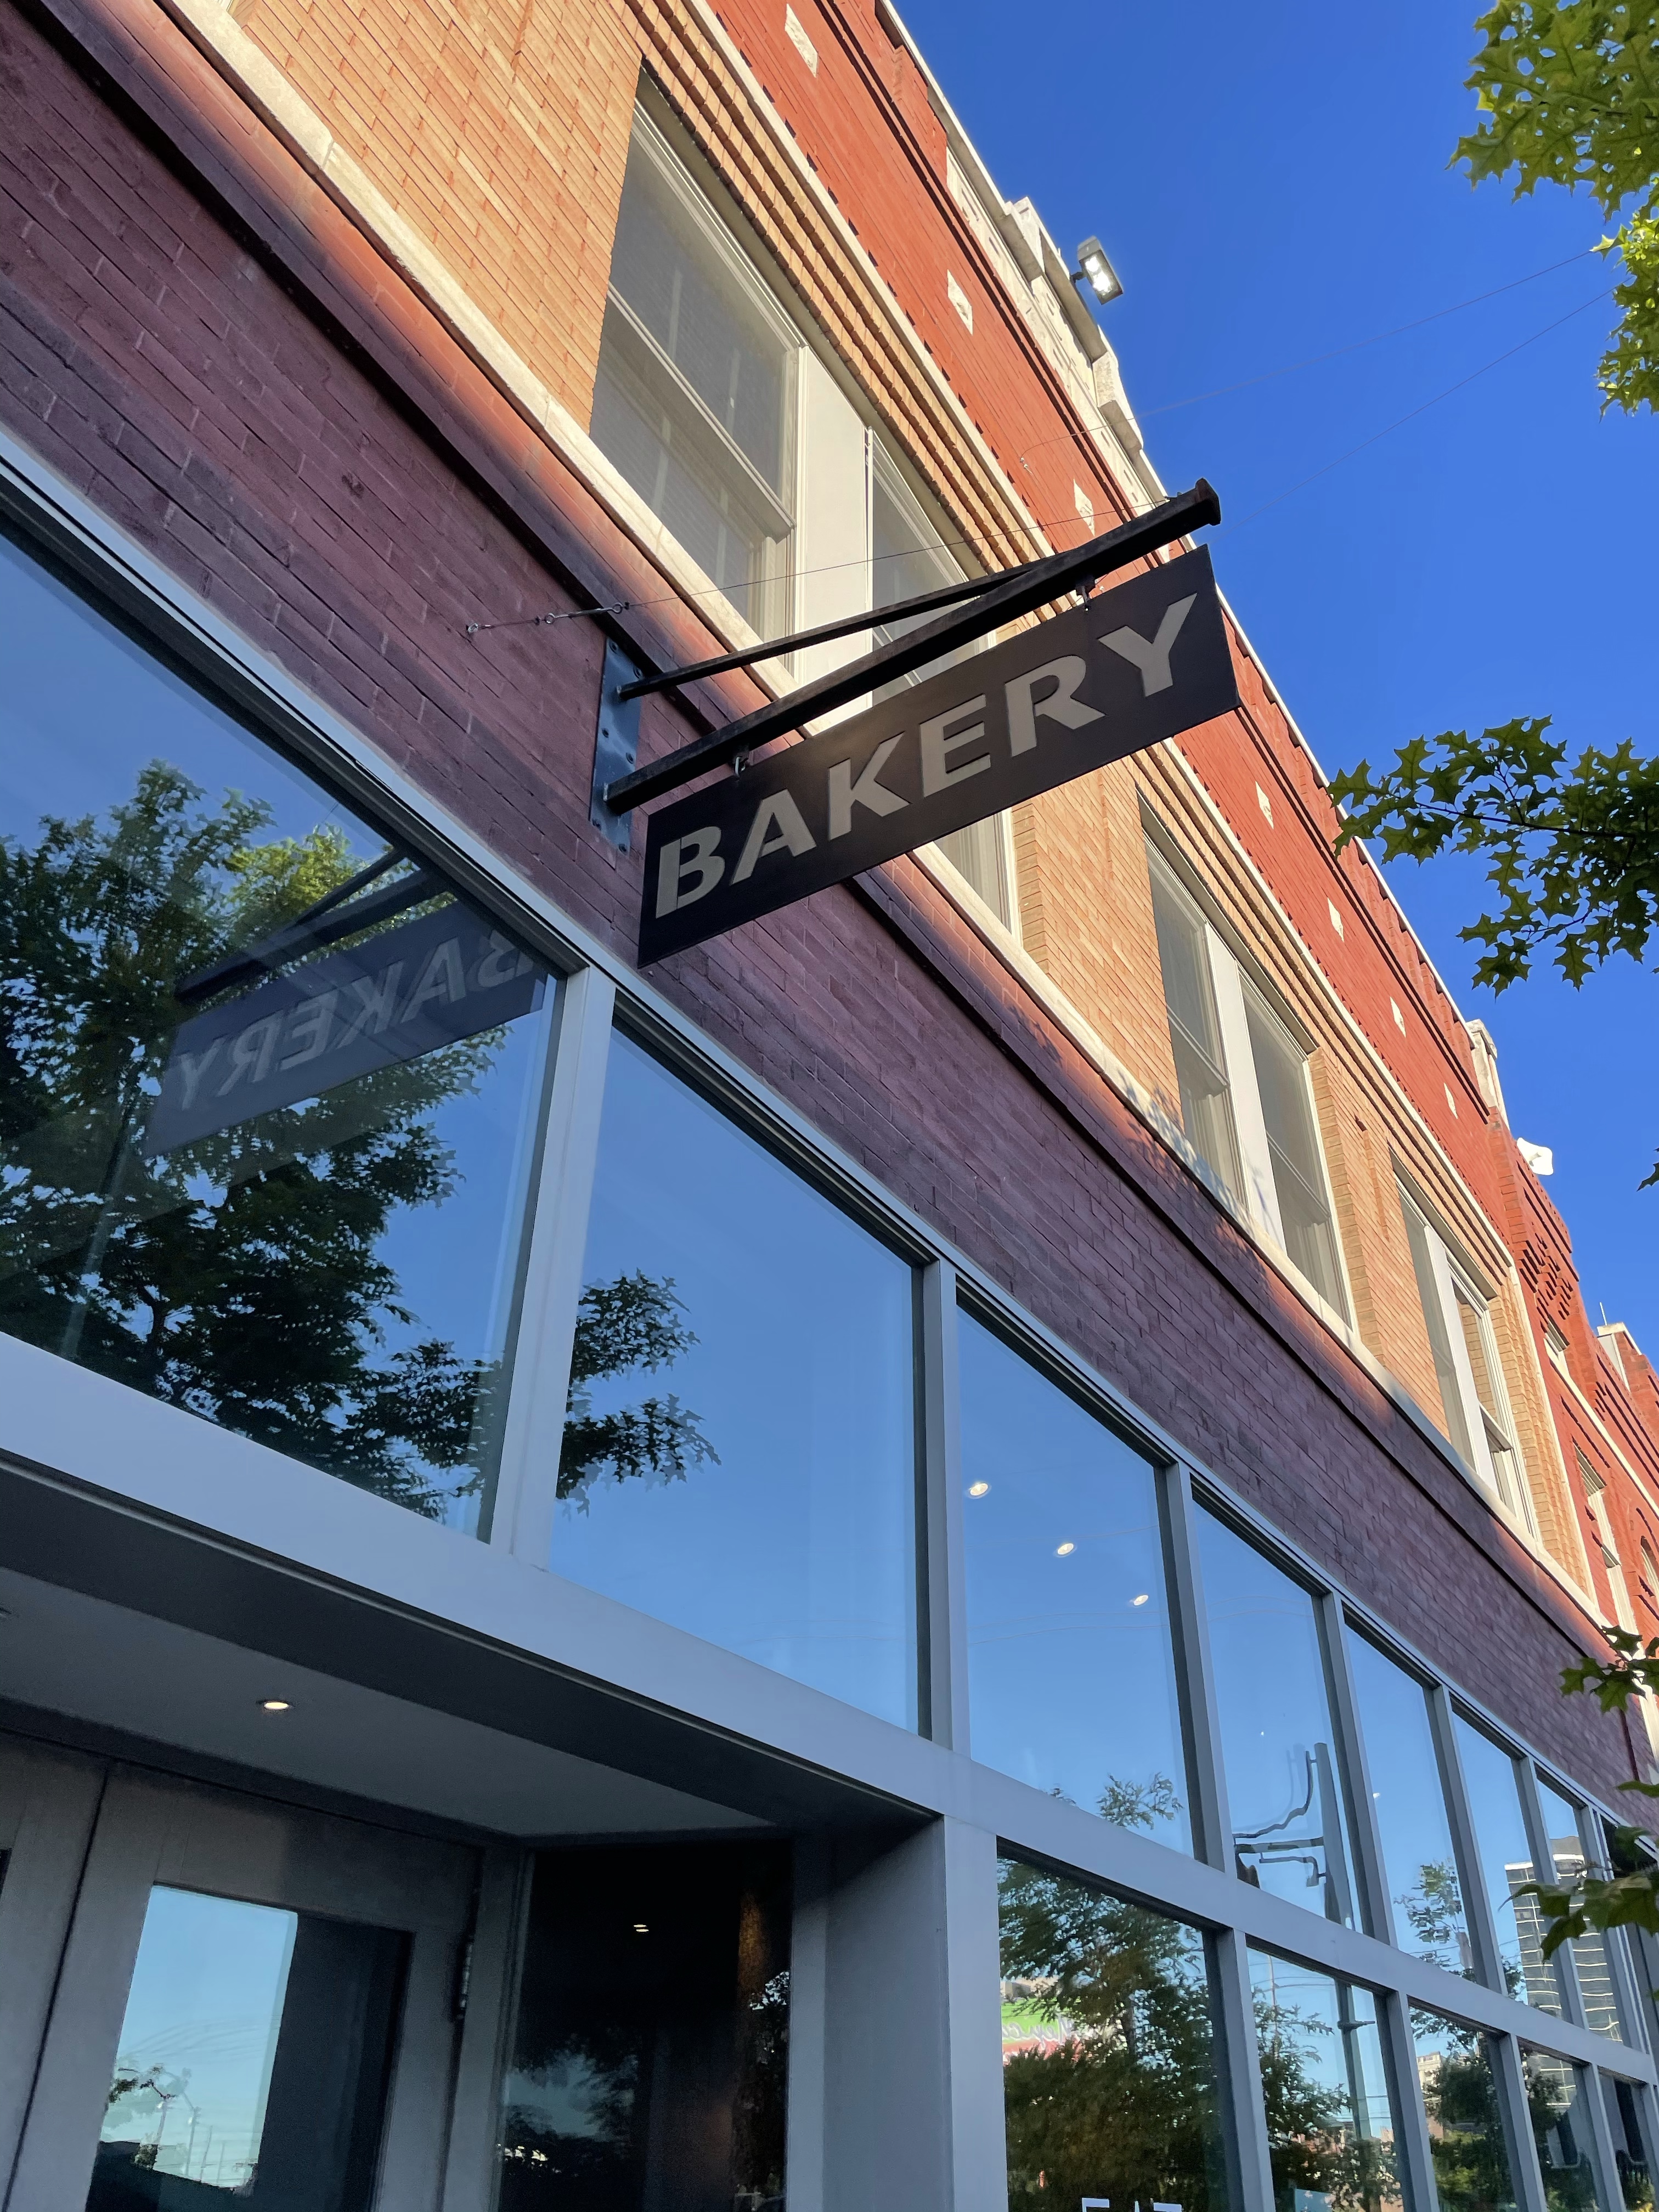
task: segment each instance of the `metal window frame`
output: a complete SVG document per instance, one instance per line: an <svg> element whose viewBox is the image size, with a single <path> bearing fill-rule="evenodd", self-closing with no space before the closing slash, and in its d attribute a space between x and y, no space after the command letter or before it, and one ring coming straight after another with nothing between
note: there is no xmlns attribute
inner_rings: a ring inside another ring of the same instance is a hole
<svg viewBox="0 0 1659 2212"><path fill-rule="evenodd" d="M1197 1504L1211 1505L1315 1595L1334 1662L1333 1715L1350 1782L1360 1893L1375 1911L1380 1878L1375 1836L1366 1836L1364 1746L1356 1723L1340 1629L1346 1620L1423 1682L1449 1739L1452 1690L1438 1669L1206 1469L1051 1330L1015 1304L993 1277L908 1209L488 848L18 443L0 433L0 507L207 679L275 744L439 866L565 977L526 1285L525 1334L536 1348L515 1370L508 1418L518 1455L486 1547L535 1559L549 1502L525 1467L524 1436L557 1413L567 1374L599 1108L613 1022L663 1054L763 1142L922 1269L921 1409L928 1680L935 1733L911 1762L924 1802L940 1756L961 1761L957 1801L1011 1852L1063 1867L1206 1929L1212 1939L1232 2027L1228 2060L1246 2212L1267 2212L1264 2122L1258 2100L1245 1947L1251 1940L1373 1990L1399 2080L1411 2080L1408 2005L1415 2002L1468 2022L1491 2039L1512 2093L1520 2075L1516 2040L1635 2087L1645 2125L1652 2128L1658 2075L1647 2047L1626 2047L1428 1966L1375 1936L1339 1927L1237 1881L1225 1870L1226 1797L1191 1518ZM1188 1728L1200 1857L1126 1833L970 1763L962 1632L960 1541L952 1319L957 1297L1161 1468L1176 1667ZM1454 1741L1442 1742L1448 1813L1462 1861L1473 1837ZM1428 2176L1426 2137L1401 2096L1407 2178L1420 2191ZM1510 1729L1460 1690L1457 1700L1518 1761L1534 1757ZM1510 2149L1528 2212L1540 2212L1528 2127ZM1592 1817L1618 1818L1575 1784L1567 1792ZM1489 1929L1474 1938L1496 1960ZM1486 1912L1483 1885L1468 1900Z"/></svg>

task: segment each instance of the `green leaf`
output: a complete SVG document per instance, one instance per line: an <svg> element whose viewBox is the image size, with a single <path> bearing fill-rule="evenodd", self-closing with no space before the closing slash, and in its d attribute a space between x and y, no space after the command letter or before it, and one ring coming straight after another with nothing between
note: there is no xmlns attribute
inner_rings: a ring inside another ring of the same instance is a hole
<svg viewBox="0 0 1659 2212"><path fill-rule="evenodd" d="M1510 177L1516 198L1532 193L1540 182L1589 193L1607 217L1636 204L1622 229L1593 250L1621 254L1626 274L1613 295L1620 319L1597 374L1604 404L1632 411L1659 404L1659 207L1654 191L1659 170L1659 8L1634 0L1580 0L1557 6L1546 0L1502 0L1476 21L1486 42L1474 58L1466 87L1476 95L1477 126L1460 141L1452 159L1464 162L1472 182Z"/></svg>

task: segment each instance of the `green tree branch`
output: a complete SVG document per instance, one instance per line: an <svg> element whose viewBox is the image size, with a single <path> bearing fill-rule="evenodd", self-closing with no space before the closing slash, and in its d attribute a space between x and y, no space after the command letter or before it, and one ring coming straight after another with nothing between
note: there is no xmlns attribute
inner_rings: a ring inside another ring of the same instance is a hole
<svg viewBox="0 0 1659 2212"><path fill-rule="evenodd" d="M1524 1884L1516 1893L1536 1896L1543 1929L1542 1954L1548 1960L1565 1943L1592 1930L1632 1924L1659 1936L1659 1867L1650 1833L1635 1824L1620 1824L1611 1830L1610 1844L1615 1860L1624 1863L1608 1875L1587 1870L1577 1879ZM1603 1712L1622 1710L1631 1699L1659 1693L1659 1638L1649 1640L1616 1626L1604 1624L1600 1632L1615 1656L1607 1660L1584 1659L1563 1670L1562 1686L1565 1695L1594 1693ZM1659 1783L1632 1780L1620 1784L1622 1792L1659 1799Z"/></svg>
<svg viewBox="0 0 1659 2212"><path fill-rule="evenodd" d="M1547 717L1517 719L1472 737L1463 730L1418 738L1399 750L1392 764L1375 771L1366 761L1332 779L1332 796L1348 811L1335 839L1338 852L1357 837L1376 839L1385 859L1425 861L1449 851L1481 856L1494 896L1491 908L1460 933L1482 947L1474 980L1499 992L1529 975L1534 957L1547 956L1575 987L1610 956L1644 958L1659 921L1659 758L1642 758L1627 738L1610 753L1589 747L1571 764Z"/></svg>
<svg viewBox="0 0 1659 2212"><path fill-rule="evenodd" d="M1556 6L1545 0L1500 0L1475 25L1485 39L1466 83L1477 95L1483 120L1458 143L1454 159L1465 161L1473 183L1514 175L1516 197L1531 194L1540 182L1589 192L1608 220L1627 208L1626 220L1603 247L1621 256L1626 276L1613 293L1620 319L1597 371L1604 404L1630 411L1659 406L1659 6L1634 0L1575 0Z"/></svg>

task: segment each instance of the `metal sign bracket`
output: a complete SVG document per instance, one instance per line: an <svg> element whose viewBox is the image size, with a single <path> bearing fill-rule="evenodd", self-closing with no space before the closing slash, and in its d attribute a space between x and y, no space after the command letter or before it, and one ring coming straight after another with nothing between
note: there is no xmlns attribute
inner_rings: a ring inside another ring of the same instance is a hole
<svg viewBox="0 0 1659 2212"><path fill-rule="evenodd" d="M640 683L644 672L614 640L607 637L600 688L590 805L590 821L617 850L626 852L630 846L630 813L606 804L607 787L634 772L637 763L641 703L641 696L618 697L618 694Z"/></svg>

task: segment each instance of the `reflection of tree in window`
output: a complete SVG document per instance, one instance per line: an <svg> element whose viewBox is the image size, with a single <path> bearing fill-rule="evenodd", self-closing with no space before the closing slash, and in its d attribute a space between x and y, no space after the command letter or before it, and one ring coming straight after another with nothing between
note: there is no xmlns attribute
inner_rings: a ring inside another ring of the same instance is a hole
<svg viewBox="0 0 1659 2212"><path fill-rule="evenodd" d="M1547 2212L1597 2212L1598 2204L1589 2154L1589 2124L1583 2093L1583 2076L1577 2067L1539 2051L1523 2050L1522 2056L1529 2119L1538 2154Z"/></svg>
<svg viewBox="0 0 1659 2212"><path fill-rule="evenodd" d="M1394 1900L1415 1936L1419 1955L1444 1970L1475 1978L1472 1953L1456 1871L1449 1860L1422 1864L1416 1885Z"/></svg>
<svg viewBox="0 0 1659 2212"><path fill-rule="evenodd" d="M1188 2212L1226 2206L1209 1990L1202 1938L1182 1924L1071 1880L1014 1862L1004 1862L1000 1882L1006 2102L1010 2206L1075 2205L1085 2196L1109 2196L1114 2202L1178 2203Z"/></svg>
<svg viewBox="0 0 1659 2212"><path fill-rule="evenodd" d="M1510 2212L1516 2202L1494 2076L1485 2040L1475 2029L1412 2008L1418 2064L1430 2135L1437 2192L1442 2212Z"/></svg>
<svg viewBox="0 0 1659 2212"><path fill-rule="evenodd" d="M505 1034L499 1028L375 1070L312 1099L219 1128L152 1158L141 1155L142 1131L181 1017L175 984L306 912L352 877L361 865L338 829L261 842L271 814L262 802L231 792L216 809L178 769L155 762L105 820L46 818L37 842L0 840L0 1328L436 1518L482 1484L498 1368L421 1330L384 1245L398 1216L442 1206L461 1178L433 1122L437 1109L483 1085Z"/></svg>
<svg viewBox="0 0 1659 2212"><path fill-rule="evenodd" d="M783 2212L788 2069L790 1882L787 1846L714 1844L557 1850L538 1854L529 1905L515 2016L501 2092L500 2212L645 2212L666 2205L730 2208L730 2212Z"/></svg>
<svg viewBox="0 0 1659 2212"><path fill-rule="evenodd" d="M592 1284L582 1292L574 1342L568 1401L556 1494L585 1511L590 1486L605 1474L618 1483L632 1477L655 1483L684 1479L688 1467L720 1458L702 1432L696 1413L682 1407L676 1394L646 1398L638 1406L594 1415L588 1384L638 1370L652 1373L671 1367L698 1339L677 1316L684 1310L670 1278L655 1280L640 1270L607 1283Z"/></svg>
<svg viewBox="0 0 1659 2212"><path fill-rule="evenodd" d="M1253 2007L1275 2201L1279 2212L1321 2212L1321 2203L1360 2212L1401 2212L1401 2203L1392 2111L1373 1999L1366 1990L1252 1948L1250 1956Z"/></svg>

